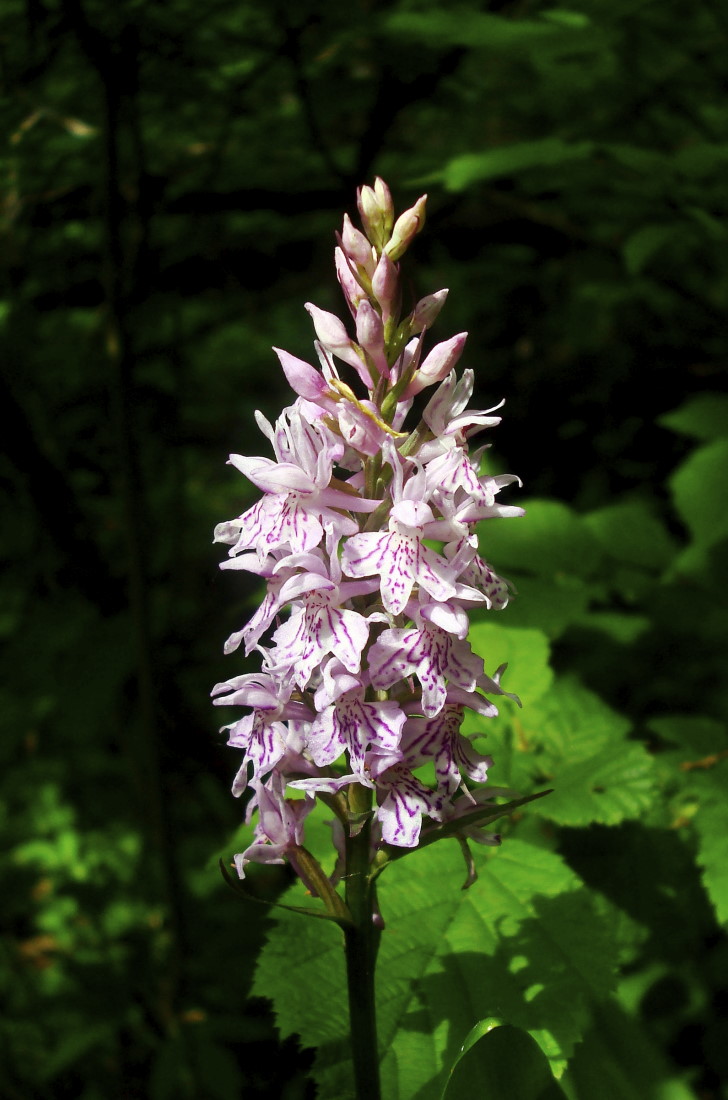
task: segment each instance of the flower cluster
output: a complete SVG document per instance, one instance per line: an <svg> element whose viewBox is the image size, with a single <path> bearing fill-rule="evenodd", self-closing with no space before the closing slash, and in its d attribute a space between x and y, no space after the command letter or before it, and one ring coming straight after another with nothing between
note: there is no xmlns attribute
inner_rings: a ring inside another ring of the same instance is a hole
<svg viewBox="0 0 728 1100"><path fill-rule="evenodd" d="M447 290L428 295L402 317L399 260L424 222L425 195L395 221L389 188L379 179L357 195L363 233L346 216L335 253L336 272L352 319L354 338L340 318L309 303L319 367L275 349L296 399L273 424L255 414L276 458L230 456L230 463L263 493L259 501L237 518L216 527L215 539L231 548L222 568L247 570L265 580L267 593L249 622L229 638L224 650L261 653L260 671L236 676L214 687L215 704L242 706L246 713L229 727L229 743L244 753L232 790L237 796L251 786L248 820L257 812L255 842L235 860L241 878L248 862L290 862L306 880L298 863L306 817L319 795L337 810L339 838L361 818L362 792L367 792L373 846L417 847L423 829L473 813L490 795L467 785L485 783L490 763L459 730L466 707L487 718L497 711L486 695L502 695L499 670L490 677L467 641L470 609L505 607L510 587L479 554L474 525L485 518L522 515L522 509L497 503L498 492L515 476L484 476L479 469L484 448L469 452L469 437L500 422L493 410L468 410L474 372L455 373L467 336L462 332L424 352L425 338L444 303ZM418 394L434 387L411 429L404 426ZM484 843L494 839L463 821L463 832ZM428 786L417 773L424 764L434 765L434 780ZM304 798L285 798L286 787L305 792Z"/></svg>

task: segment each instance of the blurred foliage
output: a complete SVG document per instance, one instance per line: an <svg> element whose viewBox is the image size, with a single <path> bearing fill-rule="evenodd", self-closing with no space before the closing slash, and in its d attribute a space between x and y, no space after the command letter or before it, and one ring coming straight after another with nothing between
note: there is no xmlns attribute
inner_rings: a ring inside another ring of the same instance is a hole
<svg viewBox="0 0 728 1100"><path fill-rule="evenodd" d="M254 495L222 465L229 451L255 452L253 408L272 414L291 399L270 350L272 343L308 358L312 336L302 302L340 308L331 261L333 235L359 184L384 175L402 207L427 188L430 225L413 250L412 295L450 287L440 334L470 330L466 365L476 367L479 406L508 398L493 465L518 471L533 502L524 521L486 527L483 549L520 591L503 616L476 627L488 665L510 658L509 683L527 705L490 724L495 782L556 788L513 826L515 842L534 846L580 886L620 953L614 995L582 998L561 1087L578 1100L605 1095L724 1098L728 1067L719 1025L728 996L726 847L726 624L728 408L725 395L728 17L721 3L576 0L564 9L536 0L448 3L438 0L365 0L344 4L98 0L5 0L0 13L3 275L0 300L3 537L0 628L5 643L0 750L2 985L8 991L0 1032L0 1093L15 1098L307 1097L310 1055L277 1043L270 1009L249 994L267 923L265 906L241 906L220 879L216 857L236 851L241 808L227 794L237 763L224 748L207 701L210 685L232 672L217 654L254 603L256 591L217 573L212 525L241 511ZM264 868L253 880L259 899L275 900L289 880L282 869ZM437 957L417 994L430 1007L443 992ZM507 944L485 965L508 971ZM532 1028L524 1007L515 1027Z"/></svg>

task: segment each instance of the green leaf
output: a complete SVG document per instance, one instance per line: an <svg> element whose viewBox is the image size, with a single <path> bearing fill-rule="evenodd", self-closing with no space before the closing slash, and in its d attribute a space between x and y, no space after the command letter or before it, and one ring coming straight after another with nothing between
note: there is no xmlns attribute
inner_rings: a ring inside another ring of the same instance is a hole
<svg viewBox="0 0 728 1100"><path fill-rule="evenodd" d="M672 1067L663 1057L638 1020L629 1015L615 1000L608 999L595 1006L593 1025L577 1048L564 1080L572 1100L697 1100L696 1094L677 1078Z"/></svg>
<svg viewBox="0 0 728 1100"><path fill-rule="evenodd" d="M677 546L664 525L654 516L648 505L640 501L613 504L583 516L583 522L606 554L619 561L657 571L665 569L676 553Z"/></svg>
<svg viewBox="0 0 728 1100"><path fill-rule="evenodd" d="M507 662L508 668L503 677L504 690L516 692L525 707L549 690L553 680L553 673L549 664L550 647L547 638L541 631L506 627L490 620L472 623L469 638L473 651L483 658L488 673L492 674L498 666Z"/></svg>
<svg viewBox="0 0 728 1100"><path fill-rule="evenodd" d="M728 438L714 440L692 453L670 478L669 483L676 509L690 531L694 541L705 549L728 536L728 478L725 473L728 468Z"/></svg>
<svg viewBox="0 0 728 1100"><path fill-rule="evenodd" d="M633 171L653 178L658 175L663 176L668 172L670 164L669 158L663 153L657 150L630 145L607 143L599 148L620 165Z"/></svg>
<svg viewBox="0 0 728 1100"><path fill-rule="evenodd" d="M590 759L597 752L608 746L623 743L631 727L630 721L611 708L597 695L573 677L560 676L556 680L549 694L528 710L519 715L525 741L529 746L544 745L553 768L558 768L563 761L576 762Z"/></svg>
<svg viewBox="0 0 728 1100"><path fill-rule="evenodd" d="M573 574L579 577L589 577L598 570L601 559L600 549L591 532L580 517L563 503L547 500L532 500L525 503L526 515L522 521L502 523L490 520L479 523L476 529L479 539L480 553L507 576L509 569L526 571L542 577Z"/></svg>
<svg viewBox="0 0 728 1100"><path fill-rule="evenodd" d="M637 817L651 805L654 797L655 778L652 758L641 744L631 743L616 748L611 746L580 762L568 763L556 769L552 780L553 792L546 804L534 806L534 811L562 825L574 826L595 823L614 825L625 819Z"/></svg>
<svg viewBox="0 0 728 1100"><path fill-rule="evenodd" d="M581 620L586 611L592 588L579 578L572 575L558 574L548 579L537 578L529 575L515 575L509 572L509 576L518 592L505 609L503 622L509 627L536 628L544 632L550 640L561 636L568 626ZM501 612L489 613L496 623L500 622Z"/></svg>
<svg viewBox="0 0 728 1100"><path fill-rule="evenodd" d="M591 611L580 621L584 627L602 632L617 643L627 645L631 644L651 628L651 620L645 616L620 612Z"/></svg>
<svg viewBox="0 0 728 1100"><path fill-rule="evenodd" d="M704 393L695 395L680 407L658 418L658 423L674 431L706 442L715 439L728 436L728 395L721 393Z"/></svg>
<svg viewBox="0 0 728 1100"><path fill-rule="evenodd" d="M488 152L458 156L444 166L441 175L442 182L446 189L455 192L462 190L475 182L513 176L530 169L558 165L575 160L582 160L591 155L594 145L590 142L569 143L554 137L541 139L492 148Z"/></svg>
<svg viewBox="0 0 728 1100"><path fill-rule="evenodd" d="M563 825L613 824L639 815L651 805L654 796L655 776L653 759L641 744L626 740L631 723L607 706L599 697L572 678L558 678L549 693L518 715L518 741L523 753L522 766L529 767L534 780L553 788L549 798L534 804L533 812Z"/></svg>
<svg viewBox="0 0 728 1100"><path fill-rule="evenodd" d="M496 51L507 50L535 50L551 43L565 51L581 39L580 28L574 28L570 33L559 26L534 20L516 19L505 19L497 15L478 12L466 6L449 9L412 12L393 12L386 17L383 25L387 32L410 39L424 39L438 44L462 45L470 48L483 48Z"/></svg>
<svg viewBox="0 0 728 1100"><path fill-rule="evenodd" d="M480 1100L513 1100L518 1097L534 1100L566 1100L565 1095L553 1077L549 1064L541 1049L527 1033L500 1020L489 1019L477 1025L466 1039L462 1051L450 1072L447 1085L442 1095L442 1100L473 1100L474 1094Z"/></svg>
<svg viewBox="0 0 728 1100"><path fill-rule="evenodd" d="M591 25L590 17L584 13L560 8L554 8L540 13L541 17L544 19L562 26L577 29L582 29Z"/></svg>
<svg viewBox="0 0 728 1100"><path fill-rule="evenodd" d="M726 790L728 786L728 762L724 759L712 773L706 773L699 778L698 787L700 801L698 810L693 820L699 841L698 855L697 859L702 871L702 879L709 897L714 907L718 921L728 926L728 806L726 802Z"/></svg>
<svg viewBox="0 0 728 1100"><path fill-rule="evenodd" d="M477 1020L494 1014L531 1034L559 1072L589 1021L588 1004L612 990L616 954L610 922L597 912L579 879L556 854L512 839L500 849L474 851L480 880L467 892L461 891L462 870L456 844L437 844L400 862L383 877L379 896L385 921L378 960L377 991L384 1099L416 1095L419 1100L437 1100L464 1039ZM349 1100L353 1090L348 1076L347 1011L341 933L321 922L305 922L286 912L278 912L256 971L253 994L270 997L283 1036L298 1033L304 1046L319 1046L315 1072L321 1100Z"/></svg>
<svg viewBox="0 0 728 1100"><path fill-rule="evenodd" d="M698 851L697 860L702 872L702 880L720 923L728 924L728 804L725 796L728 785L728 740L724 724L708 717L696 715L672 715L653 719L649 726L663 737L680 746L686 758L680 762L681 797L690 804L692 825L698 838Z"/></svg>
<svg viewBox="0 0 728 1100"><path fill-rule="evenodd" d="M728 143L694 142L676 150L673 155L673 162L678 171L688 177L701 178L724 172L728 161Z"/></svg>
<svg viewBox="0 0 728 1100"><path fill-rule="evenodd" d="M642 227L630 236L623 245L622 253L627 271L631 275L638 275L661 248L676 237L677 229L675 222L650 224Z"/></svg>

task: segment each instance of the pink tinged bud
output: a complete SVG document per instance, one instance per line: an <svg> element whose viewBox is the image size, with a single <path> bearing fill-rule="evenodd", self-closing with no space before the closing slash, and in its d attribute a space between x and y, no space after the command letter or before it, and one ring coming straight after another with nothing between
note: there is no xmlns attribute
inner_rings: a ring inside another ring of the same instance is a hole
<svg viewBox="0 0 728 1100"><path fill-rule="evenodd" d="M385 251L392 261L396 261L402 256L418 232L423 228L425 221L425 208L427 195L423 195L417 201L414 206L403 213L395 223L391 238L385 247Z"/></svg>
<svg viewBox="0 0 728 1100"><path fill-rule="evenodd" d="M371 275L377 258L373 253L371 244L363 234L353 226L348 216L345 213L342 232L340 240L342 249L353 263L362 267Z"/></svg>
<svg viewBox="0 0 728 1100"><path fill-rule="evenodd" d="M388 187L381 178L377 177L373 188L366 186L360 188L357 195L357 204L366 234L371 243L379 250L384 247L389 238L394 220L394 211L392 197Z"/></svg>
<svg viewBox="0 0 728 1100"><path fill-rule="evenodd" d="M431 328L444 304L448 294L448 290L444 289L424 297L418 302L412 315L411 326L411 333L416 334L427 328Z"/></svg>
<svg viewBox="0 0 728 1100"><path fill-rule="evenodd" d="M415 373L405 393L405 397L412 397L430 385L443 381L458 362L464 348L468 333L460 333L448 340L440 343L431 350L420 367Z"/></svg>
<svg viewBox="0 0 728 1100"><path fill-rule="evenodd" d="M339 348L347 348L351 343L350 338L342 321L332 313L322 310L309 302L304 305L312 318L317 336L323 345L329 349L338 351Z"/></svg>
<svg viewBox="0 0 728 1100"><path fill-rule="evenodd" d="M360 302L369 297L354 274L349 261L341 248L335 248L335 264L337 277L349 307L353 316L356 316L356 311Z"/></svg>
<svg viewBox="0 0 728 1100"><path fill-rule="evenodd" d="M283 350L274 347L273 349L277 355L290 386L296 393L305 398L315 402L323 395L327 388L324 378L316 369L304 361Z"/></svg>
<svg viewBox="0 0 728 1100"><path fill-rule="evenodd" d="M385 322L395 313L399 289L399 280L397 268L390 258L386 253L382 254L372 277L372 291L382 310L382 317Z"/></svg>
<svg viewBox="0 0 728 1100"><path fill-rule="evenodd" d="M384 328L382 319L368 300L364 300L359 305L356 316L356 325L357 339L362 348L368 353L379 374L388 376L388 370L384 346Z"/></svg>
<svg viewBox="0 0 728 1100"><path fill-rule="evenodd" d="M354 343L350 338L342 321L333 314L323 310L310 303L306 303L305 307L312 318L317 336L324 348L335 355L356 370L364 384L369 388L372 382L365 364L356 352Z"/></svg>

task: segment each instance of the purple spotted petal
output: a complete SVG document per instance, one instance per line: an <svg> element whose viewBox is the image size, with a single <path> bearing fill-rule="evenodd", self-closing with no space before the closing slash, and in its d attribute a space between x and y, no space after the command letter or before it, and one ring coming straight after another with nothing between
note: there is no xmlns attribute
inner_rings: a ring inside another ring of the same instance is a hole
<svg viewBox="0 0 728 1100"><path fill-rule="evenodd" d="M382 838L387 843L402 847L417 847L424 813L438 821L441 817L444 801L443 797L433 792L412 775L404 765L396 764L376 779L378 795L382 800L375 814L382 826Z"/></svg>
<svg viewBox="0 0 728 1100"><path fill-rule="evenodd" d="M357 673L361 665L361 654L368 640L369 626L365 618L355 611L338 608L335 588L330 591L319 589L305 595L300 609L293 612L289 620L280 626L273 636L276 647L270 656L274 667L281 672L289 670L298 686L305 689L312 674L327 654L333 653L350 672Z"/></svg>
<svg viewBox="0 0 728 1100"><path fill-rule="evenodd" d="M372 683L375 688L385 689L415 673L422 687L422 702L424 714L429 717L436 715L446 703L446 679L466 691L473 691L483 673L483 662L472 651L468 643L451 635L426 621L421 628L385 630L370 650L369 661Z"/></svg>

